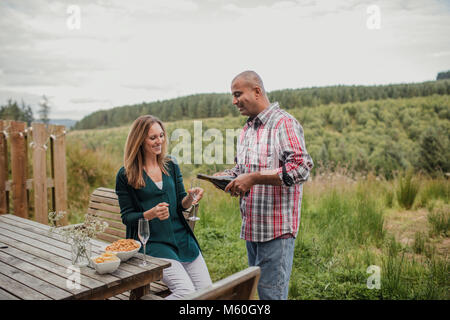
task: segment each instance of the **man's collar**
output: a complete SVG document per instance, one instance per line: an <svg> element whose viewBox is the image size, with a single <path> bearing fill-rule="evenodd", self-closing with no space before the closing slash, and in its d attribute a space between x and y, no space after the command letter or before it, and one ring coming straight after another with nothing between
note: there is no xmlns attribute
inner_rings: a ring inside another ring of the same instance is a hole
<svg viewBox="0 0 450 320"><path fill-rule="evenodd" d="M260 112L257 116L249 117L247 120L247 124L250 126L254 125L256 129L259 125L264 124L268 121L274 109L279 108L279 103L277 102L272 102L267 108Z"/></svg>

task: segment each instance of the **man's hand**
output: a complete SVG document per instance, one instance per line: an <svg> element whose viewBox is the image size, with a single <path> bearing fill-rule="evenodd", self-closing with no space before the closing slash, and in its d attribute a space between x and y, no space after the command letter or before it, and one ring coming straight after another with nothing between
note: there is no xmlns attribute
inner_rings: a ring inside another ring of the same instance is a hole
<svg viewBox="0 0 450 320"><path fill-rule="evenodd" d="M260 171L240 175L228 184L225 189L226 193L228 190L232 196L243 196L255 185L259 184L266 185L281 186L282 183L277 173L277 170L267 170L259 172Z"/></svg>
<svg viewBox="0 0 450 320"><path fill-rule="evenodd" d="M254 179L254 175L252 173L248 173L246 174L242 174L240 175L228 184L225 189L225 192L230 192L232 196L243 196L252 188L255 183Z"/></svg>

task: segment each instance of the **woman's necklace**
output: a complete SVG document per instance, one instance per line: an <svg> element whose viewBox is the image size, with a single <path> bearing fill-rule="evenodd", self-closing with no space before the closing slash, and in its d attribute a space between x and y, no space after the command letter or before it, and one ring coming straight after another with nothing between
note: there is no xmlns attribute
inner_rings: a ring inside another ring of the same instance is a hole
<svg viewBox="0 0 450 320"><path fill-rule="evenodd" d="M157 165L156 167L152 167L148 168L149 167L144 167L144 169L148 176L154 181L161 181L162 179L162 173L159 167Z"/></svg>

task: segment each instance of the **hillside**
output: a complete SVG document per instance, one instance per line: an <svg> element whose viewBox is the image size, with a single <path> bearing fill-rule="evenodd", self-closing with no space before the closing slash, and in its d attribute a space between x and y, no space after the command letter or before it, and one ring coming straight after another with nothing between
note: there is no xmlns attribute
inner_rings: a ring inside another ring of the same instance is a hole
<svg viewBox="0 0 450 320"><path fill-rule="evenodd" d="M290 113L297 118L304 128L307 149L315 163L315 170L340 168L345 167L351 173L364 175L370 172L391 179L396 172L410 167L432 173L438 170L450 173L450 147L449 143L450 133L450 95L435 95L425 97L373 100L340 104L333 103L306 108L289 109ZM183 120L166 122L169 140L169 152L175 155L190 174L197 172L211 172L231 166L227 161L227 152L234 152L235 146L226 143L227 130L241 128L246 119L240 116L236 117L227 116L222 118L206 118L194 120ZM68 136L69 141L82 141L88 148L105 151L118 166L122 162L123 149L130 124L121 127L99 130L86 130L72 131ZM202 135L209 129L218 129L222 137L210 138L203 136L203 160L208 156L216 158L215 163L189 164L194 162L193 140L195 135L194 128L195 123L202 128ZM189 139L185 141L173 134L175 129L185 129Z"/></svg>
<svg viewBox="0 0 450 320"><path fill-rule="evenodd" d="M435 164L449 169L450 95L434 95L425 97L374 100L292 109L288 110L303 124L308 150L315 162L312 179L304 185L300 229L296 244L288 299L449 299L448 263L449 241L449 179L442 177L429 178L416 171L423 170L436 175ZM122 164L123 148L130 124L115 128L71 131L67 136L67 157L69 208L72 223L79 223L85 213L91 192L98 187L114 188L116 172ZM205 190L195 231L213 281L224 278L247 267L245 243L239 236L241 221L239 214L239 200L224 193L205 182L201 185ZM241 127L246 117L222 117L166 122L170 142L169 150L172 154L184 142L192 163L195 155L192 144L186 137L194 137L200 124L204 137L202 152L204 156L217 147L222 150L225 163L225 146L206 138L207 129L217 129L225 137L227 130ZM232 164L193 164L181 163L181 169L186 189L197 172L214 173ZM369 266L378 266L382 271L380 290L368 290L367 283ZM414 193L400 183L404 179L401 171L409 166L416 170L411 182L419 192ZM413 205L408 210L403 199L412 197ZM176 138L176 133L184 133L185 140ZM183 160L185 154L179 153L176 158Z"/></svg>
<svg viewBox="0 0 450 320"><path fill-rule="evenodd" d="M449 241L449 179L440 175L438 169L449 172L450 95L435 95L423 97L369 100L363 102L333 103L288 109L303 124L307 148L316 164L310 181L304 184L304 189L299 233L296 241L288 299L403 299L449 299L448 263ZM116 172L122 164L123 148L130 127L130 123L114 128L70 131L67 138L68 201L71 223L79 223L85 213L91 192L98 187L114 188ZM239 200L224 193L205 182L202 186L205 190L195 231L213 281L217 281L247 267L245 243L239 236L241 221L239 217ZM197 172L213 173L233 164L188 164L184 160L192 162L199 154L204 156L222 154L222 162L226 162L226 147L234 151L232 146L220 142L220 137L226 137L227 130L241 128L246 117L219 117L165 122L168 133L170 153L175 153L181 163L181 169L186 189ZM367 286L369 266L378 266L382 272L380 290L369 290ZM202 153L193 151L193 138L199 135L199 126L203 135ZM401 171L409 167L415 171L409 183L399 183L406 180ZM422 175L419 171L439 176L433 178ZM412 207L407 206L405 199L412 199ZM209 139L207 133L215 133L215 138Z"/></svg>
<svg viewBox="0 0 450 320"><path fill-rule="evenodd" d="M199 94L167 100L118 107L111 109L94 112L76 123L73 129L90 129L114 127L129 123L142 114L152 114L164 121L173 121L181 119L191 119L232 116L239 116L238 112L231 102L231 95L227 93L214 93L212 94ZM326 105L333 103L337 104L371 100L383 100L389 98L395 99L428 96L435 94L442 95L450 94L450 80L441 80L420 83L384 85L376 86L339 86L297 89L288 89L269 92L270 101L279 101L281 106L288 109L293 109Z"/></svg>
<svg viewBox="0 0 450 320"><path fill-rule="evenodd" d="M51 124L59 125L63 125L68 128L72 128L75 125L76 121L77 120L69 119L50 119L49 122Z"/></svg>

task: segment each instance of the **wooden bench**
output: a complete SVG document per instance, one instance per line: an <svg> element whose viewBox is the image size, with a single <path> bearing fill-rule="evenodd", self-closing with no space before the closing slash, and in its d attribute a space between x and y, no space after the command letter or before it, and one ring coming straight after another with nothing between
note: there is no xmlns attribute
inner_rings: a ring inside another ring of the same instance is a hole
<svg viewBox="0 0 450 320"><path fill-rule="evenodd" d="M105 221L110 225L104 232L97 234L97 238L109 242L113 242L119 239L125 239L126 235L125 226L122 222L118 200L115 190L101 187L96 189L91 195L87 211L87 214L96 215L100 221ZM170 294L170 291L162 281L151 283L150 290L150 294L153 294L157 296L164 297ZM182 212L186 219L194 214L194 210L198 210L198 205ZM124 294L114 297L117 299L128 299L129 294ZM193 232L195 225L195 221L187 221Z"/></svg>
<svg viewBox="0 0 450 320"><path fill-rule="evenodd" d="M254 266L255 267L250 267L227 277L221 280L216 282L210 286L195 292L185 297L185 300L251 300L255 299L256 288L260 277L260 267ZM159 297L151 294L141 297L142 300L150 300L159 299Z"/></svg>

